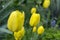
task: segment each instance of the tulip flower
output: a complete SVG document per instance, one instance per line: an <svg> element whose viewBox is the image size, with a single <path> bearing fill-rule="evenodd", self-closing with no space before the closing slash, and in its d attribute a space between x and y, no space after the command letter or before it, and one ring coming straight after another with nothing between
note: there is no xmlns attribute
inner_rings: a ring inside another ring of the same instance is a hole
<svg viewBox="0 0 60 40"><path fill-rule="evenodd" d="M40 14L34 13L33 13L31 17L29 22L30 26L36 26L40 21Z"/></svg>
<svg viewBox="0 0 60 40"><path fill-rule="evenodd" d="M36 8L32 8L31 11L32 15L34 13L36 13Z"/></svg>
<svg viewBox="0 0 60 40"><path fill-rule="evenodd" d="M39 35L43 33L44 31L44 27L43 26L39 26L37 32Z"/></svg>
<svg viewBox="0 0 60 40"><path fill-rule="evenodd" d="M36 26L33 27L33 32L36 32Z"/></svg>
<svg viewBox="0 0 60 40"><path fill-rule="evenodd" d="M16 40L20 40L19 39L21 40L25 33L24 27L22 27L22 29L17 32L14 32L14 36Z"/></svg>
<svg viewBox="0 0 60 40"><path fill-rule="evenodd" d="M21 29L24 24L24 19L25 17L24 12L21 12L17 10L15 11L13 11L10 15L8 19L7 25L8 29L14 32L20 30L21 30Z"/></svg>
<svg viewBox="0 0 60 40"><path fill-rule="evenodd" d="M44 0L43 4L43 8L48 8L50 5L50 0Z"/></svg>

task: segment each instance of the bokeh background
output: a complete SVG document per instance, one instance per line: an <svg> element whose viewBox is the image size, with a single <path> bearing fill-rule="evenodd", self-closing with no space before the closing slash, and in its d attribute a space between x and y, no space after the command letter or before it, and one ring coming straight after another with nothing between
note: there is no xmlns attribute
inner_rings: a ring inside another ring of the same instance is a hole
<svg viewBox="0 0 60 40"><path fill-rule="evenodd" d="M44 9L42 5L44 1L45 0L0 0L0 40L15 40L12 32L8 30L7 25L7 21L9 16L11 12L17 10L24 11L25 13L25 21L24 26L26 31L25 36L21 39L23 40L60 40L60 0L51 0L51 4L50 4L49 8ZM41 35L39 36L41 37L37 37L37 34L31 34L31 30L29 29L31 29L29 24L29 20L31 16L31 9L32 7L36 7L37 9L37 13L40 13L41 17L40 25L43 25L45 29L44 33ZM34 39L32 39L32 38L33 38Z"/></svg>

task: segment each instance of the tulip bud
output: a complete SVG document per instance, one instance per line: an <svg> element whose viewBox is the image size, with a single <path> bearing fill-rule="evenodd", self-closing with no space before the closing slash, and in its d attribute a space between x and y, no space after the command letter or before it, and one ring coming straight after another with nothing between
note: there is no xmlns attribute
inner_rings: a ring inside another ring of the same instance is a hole
<svg viewBox="0 0 60 40"><path fill-rule="evenodd" d="M7 25L9 30L13 31L14 32L20 30L21 30L22 27L24 23L24 16L25 18L24 11L22 14L20 11L16 10L17 11L13 11L10 15L8 19Z"/></svg>
<svg viewBox="0 0 60 40"><path fill-rule="evenodd" d="M33 32L36 32L36 27L34 25L33 30Z"/></svg>
<svg viewBox="0 0 60 40"><path fill-rule="evenodd" d="M40 21L40 14L33 13L30 19L30 23L29 21L30 26L36 26Z"/></svg>
<svg viewBox="0 0 60 40"><path fill-rule="evenodd" d="M38 34L42 34L44 31L44 27L43 26L39 26L37 32Z"/></svg>
<svg viewBox="0 0 60 40"><path fill-rule="evenodd" d="M44 8L48 8L50 5L50 0L44 0L43 5Z"/></svg>
<svg viewBox="0 0 60 40"><path fill-rule="evenodd" d="M14 32L14 36L16 40L22 39L23 35L24 37L25 31L23 26L22 29L17 32Z"/></svg>
<svg viewBox="0 0 60 40"><path fill-rule="evenodd" d="M31 11L32 15L34 13L36 13L36 8L32 8Z"/></svg>

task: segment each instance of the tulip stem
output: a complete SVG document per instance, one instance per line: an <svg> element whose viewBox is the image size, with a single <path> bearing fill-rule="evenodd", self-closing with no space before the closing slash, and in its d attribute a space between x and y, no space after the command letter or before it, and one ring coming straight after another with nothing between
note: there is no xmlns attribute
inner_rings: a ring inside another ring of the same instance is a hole
<svg viewBox="0 0 60 40"><path fill-rule="evenodd" d="M15 39L18 40L18 38Z"/></svg>

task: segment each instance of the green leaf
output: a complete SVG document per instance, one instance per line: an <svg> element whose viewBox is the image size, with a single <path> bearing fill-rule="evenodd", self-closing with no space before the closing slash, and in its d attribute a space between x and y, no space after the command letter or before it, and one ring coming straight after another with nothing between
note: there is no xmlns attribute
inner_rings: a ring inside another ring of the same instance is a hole
<svg viewBox="0 0 60 40"><path fill-rule="evenodd" d="M0 28L0 32L11 34L12 34L12 32L4 28Z"/></svg>
<svg viewBox="0 0 60 40"><path fill-rule="evenodd" d="M36 0L37 3L40 4L42 3L42 0Z"/></svg>

